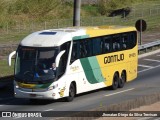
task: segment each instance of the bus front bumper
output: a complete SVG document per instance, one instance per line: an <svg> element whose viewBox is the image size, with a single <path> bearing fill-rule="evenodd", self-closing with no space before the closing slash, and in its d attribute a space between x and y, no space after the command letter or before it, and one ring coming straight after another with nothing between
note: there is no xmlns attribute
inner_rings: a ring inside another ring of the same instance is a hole
<svg viewBox="0 0 160 120"><path fill-rule="evenodd" d="M23 98L38 99L56 99L60 98L60 95L59 94L54 92L53 90L41 92L35 92L33 91L32 93L32 90L28 91L19 89L20 88L14 88L14 96L17 98Z"/></svg>

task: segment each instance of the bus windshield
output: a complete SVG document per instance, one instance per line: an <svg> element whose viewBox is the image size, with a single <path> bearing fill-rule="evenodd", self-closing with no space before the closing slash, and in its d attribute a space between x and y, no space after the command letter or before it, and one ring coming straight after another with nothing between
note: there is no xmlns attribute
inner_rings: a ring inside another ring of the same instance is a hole
<svg viewBox="0 0 160 120"><path fill-rule="evenodd" d="M55 60L58 53L59 49L58 47L41 48L29 47L24 47L20 46L17 51L16 61L15 66L15 77L16 81L20 81L26 83L45 83L48 81L53 81L56 77L56 69Z"/></svg>

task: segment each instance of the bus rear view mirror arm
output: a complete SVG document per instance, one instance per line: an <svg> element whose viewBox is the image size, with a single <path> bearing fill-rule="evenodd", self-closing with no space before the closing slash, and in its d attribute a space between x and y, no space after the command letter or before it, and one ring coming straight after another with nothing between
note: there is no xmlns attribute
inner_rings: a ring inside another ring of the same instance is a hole
<svg viewBox="0 0 160 120"><path fill-rule="evenodd" d="M11 61L12 57L16 54L16 51L13 51L13 52L9 54L8 59L8 65L11 66Z"/></svg>
<svg viewBox="0 0 160 120"><path fill-rule="evenodd" d="M56 63L56 67L60 66L59 65L59 64L61 57L65 52L65 50L61 51L57 56L55 61Z"/></svg>

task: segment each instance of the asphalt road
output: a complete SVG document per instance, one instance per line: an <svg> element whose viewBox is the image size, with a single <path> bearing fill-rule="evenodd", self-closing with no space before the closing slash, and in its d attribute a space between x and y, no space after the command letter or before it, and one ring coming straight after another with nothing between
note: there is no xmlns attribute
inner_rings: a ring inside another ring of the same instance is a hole
<svg viewBox="0 0 160 120"><path fill-rule="evenodd" d="M138 71L138 75L137 79L131 82L125 84L124 88L118 89L116 90L102 89L79 95L71 102L66 102L62 99L54 101L40 101L35 103L31 103L28 99L18 99L13 97L13 91L12 87L10 87L0 90L0 111L84 111L96 108L101 106L102 105L108 105L118 103L120 103L127 100L134 99L138 97L151 94L160 92L160 53L158 54L157 54L145 57L146 58L139 59Z"/></svg>

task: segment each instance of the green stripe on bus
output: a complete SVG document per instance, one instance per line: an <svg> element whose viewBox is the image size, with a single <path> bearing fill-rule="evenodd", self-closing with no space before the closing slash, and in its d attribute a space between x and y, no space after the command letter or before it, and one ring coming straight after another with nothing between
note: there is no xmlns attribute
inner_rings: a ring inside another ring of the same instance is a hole
<svg viewBox="0 0 160 120"><path fill-rule="evenodd" d="M91 65L93 72L94 75L98 83L99 82L103 82L104 80L102 74L101 69L98 62L96 57L90 57L88 58L90 65L91 63Z"/></svg>
<svg viewBox="0 0 160 120"><path fill-rule="evenodd" d="M80 61L84 70L86 77L89 83L93 84L97 83L102 82L104 81L100 67L96 58L97 57L89 57L91 58L86 58L80 59Z"/></svg>
<svg viewBox="0 0 160 120"><path fill-rule="evenodd" d="M71 39L76 40L82 39L89 38L89 35L84 35L80 36L76 36Z"/></svg>
<svg viewBox="0 0 160 120"><path fill-rule="evenodd" d="M97 83L97 80L96 80L94 75L90 64L88 58L84 58L80 59L80 61L84 70L84 72L88 81L88 82L92 84Z"/></svg>

